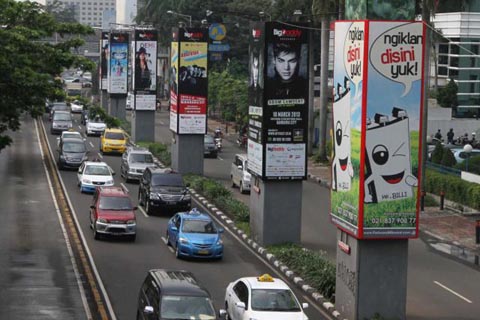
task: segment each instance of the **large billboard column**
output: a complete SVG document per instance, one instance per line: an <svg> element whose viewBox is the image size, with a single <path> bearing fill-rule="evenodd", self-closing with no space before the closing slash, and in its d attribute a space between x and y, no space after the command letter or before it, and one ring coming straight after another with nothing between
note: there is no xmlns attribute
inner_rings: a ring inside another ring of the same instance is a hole
<svg viewBox="0 0 480 320"><path fill-rule="evenodd" d="M263 245L275 244L288 242L299 243L301 238L302 180L306 179L307 167L308 111L309 94L308 87L309 62L308 55L308 30L297 23L293 26L272 22L257 22L252 24L250 36L250 63L248 143L248 170L252 175L250 203L250 225L253 238Z"/></svg>
<svg viewBox="0 0 480 320"><path fill-rule="evenodd" d="M128 57L129 35L125 32L113 31L110 33L109 46L108 77L108 92L110 95L108 103L108 108L107 110L109 115L124 120L126 117L126 102L128 78Z"/></svg>
<svg viewBox="0 0 480 320"><path fill-rule="evenodd" d="M424 28L421 22L407 21L365 21L343 21L335 23L333 130L332 184L331 201L331 220L337 227L336 309L340 311L343 317L353 320L370 319L377 313L384 319L406 319L406 303L408 252L408 239L418 237L419 189L421 145L421 128Z"/></svg>
<svg viewBox="0 0 480 320"><path fill-rule="evenodd" d="M101 98L101 107L106 111L108 111L108 105L109 95L107 90L108 88L108 69L110 56L109 43L109 32L105 31L101 33L100 45L101 51L100 59L99 78L99 86Z"/></svg>
<svg viewBox="0 0 480 320"><path fill-rule="evenodd" d="M157 93L157 68L158 36L156 30L146 29L139 29L134 31L134 39L132 47L133 79L132 87L134 95L131 102L133 106L133 110L131 119L132 139L137 142L142 141L154 142L155 138L155 116Z"/></svg>
<svg viewBox="0 0 480 320"><path fill-rule="evenodd" d="M181 173L191 173L203 175L204 153L204 136L207 131L207 125L208 81L207 77L208 57L208 28L174 28L171 46L170 106L170 128L173 133L171 150L172 154L172 168Z"/></svg>

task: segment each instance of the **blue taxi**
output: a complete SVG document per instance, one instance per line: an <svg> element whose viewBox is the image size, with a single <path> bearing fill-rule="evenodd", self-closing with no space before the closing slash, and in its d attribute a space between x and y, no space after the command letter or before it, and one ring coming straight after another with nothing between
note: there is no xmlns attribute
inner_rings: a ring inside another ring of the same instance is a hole
<svg viewBox="0 0 480 320"><path fill-rule="evenodd" d="M167 245L173 246L177 258L187 257L198 258L223 259L223 241L220 237L224 230L216 226L212 219L208 214L200 212L195 207L190 211L177 213L169 220L166 233Z"/></svg>

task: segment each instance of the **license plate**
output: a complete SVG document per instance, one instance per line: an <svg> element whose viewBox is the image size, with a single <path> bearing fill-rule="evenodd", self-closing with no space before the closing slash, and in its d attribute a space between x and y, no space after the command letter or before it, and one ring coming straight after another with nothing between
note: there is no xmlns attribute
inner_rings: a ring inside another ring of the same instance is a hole
<svg viewBox="0 0 480 320"><path fill-rule="evenodd" d="M198 254L207 255L209 254L209 250L200 250L199 249Z"/></svg>
<svg viewBox="0 0 480 320"><path fill-rule="evenodd" d="M166 201L167 205L174 205L177 203L174 201L167 201L167 203Z"/></svg>

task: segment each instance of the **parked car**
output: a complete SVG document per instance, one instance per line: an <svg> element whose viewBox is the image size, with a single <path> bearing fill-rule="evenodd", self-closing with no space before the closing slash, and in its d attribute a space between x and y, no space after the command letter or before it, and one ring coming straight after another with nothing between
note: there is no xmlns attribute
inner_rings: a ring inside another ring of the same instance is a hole
<svg viewBox="0 0 480 320"><path fill-rule="evenodd" d="M201 285L191 272L182 270L175 270L155 269L149 271L141 287L138 298L136 320L188 319L216 320L217 318L209 292Z"/></svg>
<svg viewBox="0 0 480 320"><path fill-rule="evenodd" d="M77 183L79 187L81 192L95 192L96 187L103 186L114 186L114 181L113 176L115 173L105 162L89 161L84 161L78 170L77 177Z"/></svg>
<svg viewBox="0 0 480 320"><path fill-rule="evenodd" d="M449 150L451 150L457 162L457 163L461 163L465 161L467 158L467 156L470 160L471 158L480 156L480 149L471 149L473 150L469 153L465 152L463 148L453 148Z"/></svg>
<svg viewBox="0 0 480 320"><path fill-rule="evenodd" d="M67 111L54 111L50 129L51 134L57 134L70 129L73 127L73 123L71 114Z"/></svg>
<svg viewBox="0 0 480 320"><path fill-rule="evenodd" d="M65 131L62 132L60 137L57 137L57 147L59 146L62 140L66 138L79 139L83 141L87 141L86 140L79 132L75 131L72 129L69 130Z"/></svg>
<svg viewBox="0 0 480 320"><path fill-rule="evenodd" d="M105 153L125 153L127 146L127 138L124 131L120 129L115 128L105 129L105 130L101 136L100 141L100 152Z"/></svg>
<svg viewBox="0 0 480 320"><path fill-rule="evenodd" d="M225 298L225 306L228 319L235 320L249 320L253 319L272 320L288 319L289 320L308 320L308 318L302 310L308 308L308 303L300 304L297 298L285 282L278 278L274 278L267 274L257 277L247 277L241 278L229 284L226 289Z"/></svg>
<svg viewBox="0 0 480 320"><path fill-rule="evenodd" d="M98 116L97 116L92 119L90 119L86 122L85 129L85 133L87 136L94 135L102 135L106 128L106 125L102 119Z"/></svg>
<svg viewBox="0 0 480 320"><path fill-rule="evenodd" d="M57 150L58 154L58 158L57 163L60 170L67 168L79 168L83 161L88 161L88 153L86 145L84 139L72 138L63 138L60 142Z"/></svg>
<svg viewBox="0 0 480 320"><path fill-rule="evenodd" d="M213 136L206 134L204 137L204 156L209 156L213 158L216 158L218 154L218 150Z"/></svg>
<svg viewBox="0 0 480 320"><path fill-rule="evenodd" d="M132 202L126 190L121 187L112 186L110 187L102 187L96 188L90 210L90 225L93 231L94 239L98 239L102 236L123 236L128 237L131 241L135 241L136 237L136 224L135 211L137 207L132 206Z"/></svg>
<svg viewBox="0 0 480 320"><path fill-rule="evenodd" d="M121 169L121 175L127 182L130 180L140 180L144 172L147 167L156 167L152 153L145 148L133 147L128 147L122 156Z"/></svg>
<svg viewBox="0 0 480 320"><path fill-rule="evenodd" d="M186 257L223 259L223 241L220 234L223 233L223 229L217 227L210 216L206 213L202 213L194 208L187 212L180 212L174 215L168 222L166 235L167 245L171 245L175 250L175 254L177 258Z"/></svg>
<svg viewBox="0 0 480 320"><path fill-rule="evenodd" d="M248 161L247 160L247 154L236 154L233 161L230 174L231 176L232 187L238 186L241 193L246 193L250 192L251 184L251 174L247 170Z"/></svg>
<svg viewBox="0 0 480 320"><path fill-rule="evenodd" d="M187 187L184 182L181 174L174 172L170 169L164 169L147 167L144 172L140 180L138 198L139 205L145 205L145 210L147 214L151 214L155 212L166 211L170 211L174 210L175 212L191 210L191 196Z"/></svg>
<svg viewBox="0 0 480 320"><path fill-rule="evenodd" d="M74 113L81 113L83 110L84 106L79 100L75 100L70 104L71 112Z"/></svg>

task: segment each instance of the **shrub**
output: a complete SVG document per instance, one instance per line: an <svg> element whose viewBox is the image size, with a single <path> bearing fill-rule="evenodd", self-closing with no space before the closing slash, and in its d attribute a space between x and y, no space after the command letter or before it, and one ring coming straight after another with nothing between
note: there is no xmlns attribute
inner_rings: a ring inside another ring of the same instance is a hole
<svg viewBox="0 0 480 320"><path fill-rule="evenodd" d="M433 163L440 164L443 156L444 151L444 147L442 146L440 142L438 142L435 147L435 148L432 153L431 160Z"/></svg>
<svg viewBox="0 0 480 320"><path fill-rule="evenodd" d="M480 157L472 157L468 159L468 172L480 175ZM455 167L456 168L460 170L466 171L466 166L467 162L466 160L464 161L456 164Z"/></svg>
<svg viewBox="0 0 480 320"><path fill-rule="evenodd" d="M171 154L168 149L168 146L165 144L154 142L138 142L137 144L140 146L147 148L155 157L167 167L171 165Z"/></svg>
<svg viewBox="0 0 480 320"><path fill-rule="evenodd" d="M455 158L455 157L450 149L446 149L446 147L443 151L442 158L440 164L447 167L453 167L457 162Z"/></svg>

